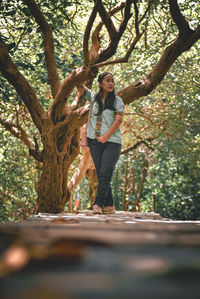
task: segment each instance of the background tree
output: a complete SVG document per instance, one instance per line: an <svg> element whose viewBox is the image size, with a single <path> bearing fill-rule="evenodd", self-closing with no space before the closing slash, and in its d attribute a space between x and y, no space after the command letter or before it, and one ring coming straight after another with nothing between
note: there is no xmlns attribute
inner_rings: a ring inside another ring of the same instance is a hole
<svg viewBox="0 0 200 299"><path fill-rule="evenodd" d="M126 208L130 210L134 210L137 197L137 191L140 184L143 163L146 159L150 162L140 202L142 206L142 211L152 211L152 199L155 194L156 198L156 211L160 213L163 217L178 219L200 219L199 207L200 191L199 180L200 176L199 157L199 124L200 120L199 113L199 97L200 87L197 79L199 66L199 54L200 49L197 43L192 50L180 58L168 74L162 84L154 93L153 98L150 95L141 101L135 102L132 112L128 112L125 117L124 126L124 132L127 132L123 139L126 144L124 151L114 177L113 186L118 185L123 186L123 180L125 176L125 168L123 165L124 161L128 161L128 172L126 190L122 188L115 190L115 196L119 208L121 209L121 202L120 198L125 194L126 202ZM149 142L147 137L156 137ZM167 98L160 98L165 94Z"/></svg>
<svg viewBox="0 0 200 299"><path fill-rule="evenodd" d="M16 100L16 96L10 88L11 84L17 92L18 101L27 112L31 115L26 119L19 113L14 113L10 119L2 117L1 124L28 147L30 155L42 164L42 172L37 186L38 194L38 211L56 213L62 211L66 202L70 196L68 185L68 177L71 165L79 153L79 129L86 121L88 113L88 108L83 101L75 101L71 105L71 96L76 85L84 82L93 80L99 68L127 62L136 45L140 45L144 36L145 45L148 49L148 27L154 12L158 9L163 12L170 10L172 18L178 29L178 35L172 42L168 36L164 36L165 44L169 43L160 58L156 57L157 62L142 79L137 80L118 92L125 104L129 104L138 99L149 94L157 87L176 60L182 53L190 49L200 37L200 27L195 19L189 20L191 24L184 18L176 1L169 0L169 2L155 1L143 2L127 0L120 3L95 1L93 8L87 4L87 9L91 9L83 38L83 48L79 56L72 54L70 64L66 64L66 58L62 51L62 44L66 26L70 23L69 28L73 28L75 16L70 18L70 12L81 14L80 7L86 6L86 2L80 3L73 1L59 1L55 3L51 1L36 2L33 0L25 1L6 1L1 1L2 23L4 27L1 32L0 47L0 69L3 76L1 85L5 85L5 78L9 83L2 94L11 101ZM33 57L23 49L19 50L21 42L29 47L33 44L34 50ZM27 130L23 129L24 122L30 122L30 118L38 130L33 132L31 127ZM122 58L115 56L121 42L125 43L124 51L120 53ZM41 34L44 55L37 40ZM42 80L43 86L38 91L37 82ZM62 73L69 69L75 70L67 75ZM4 116L10 112L5 107ZM65 7L73 8L66 13ZM57 8L56 19L53 14ZM97 21L97 13L101 18ZM78 67L82 61L84 66ZM44 62L47 71L44 71ZM81 17L79 21L81 25Z"/></svg>

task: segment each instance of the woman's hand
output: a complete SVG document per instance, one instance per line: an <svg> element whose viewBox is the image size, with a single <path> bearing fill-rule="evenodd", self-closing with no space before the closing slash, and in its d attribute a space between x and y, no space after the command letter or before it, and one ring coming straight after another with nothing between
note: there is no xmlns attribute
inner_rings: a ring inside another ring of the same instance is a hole
<svg viewBox="0 0 200 299"><path fill-rule="evenodd" d="M108 138L104 135L105 136L102 136L96 137L97 141L101 143L105 143L106 142Z"/></svg>
<svg viewBox="0 0 200 299"><path fill-rule="evenodd" d="M110 128L106 133L105 135L95 138L99 141L97 142L105 143L110 137L119 127L122 121L122 117L124 116L120 115L117 115L115 116L115 120L114 122Z"/></svg>
<svg viewBox="0 0 200 299"><path fill-rule="evenodd" d="M122 117L124 116L120 115L117 115L115 116L115 120L114 122L110 128L106 133L105 135L97 137L95 138L99 141L97 142L105 143L110 137L119 127L122 121Z"/></svg>

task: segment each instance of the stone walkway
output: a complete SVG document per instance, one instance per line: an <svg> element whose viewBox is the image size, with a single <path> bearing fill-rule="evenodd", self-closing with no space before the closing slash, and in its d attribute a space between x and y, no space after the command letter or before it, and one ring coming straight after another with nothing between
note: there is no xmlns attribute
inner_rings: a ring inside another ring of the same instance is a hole
<svg viewBox="0 0 200 299"><path fill-rule="evenodd" d="M42 214L31 216L24 222L0 224L0 286L2 299L13 298L35 299L70 298L149 298L191 298L199 298L200 290L200 221L173 221L169 219L163 219L159 214L151 213L118 212L113 215L92 215L92 211L80 211L80 214L67 213L58 215Z"/></svg>

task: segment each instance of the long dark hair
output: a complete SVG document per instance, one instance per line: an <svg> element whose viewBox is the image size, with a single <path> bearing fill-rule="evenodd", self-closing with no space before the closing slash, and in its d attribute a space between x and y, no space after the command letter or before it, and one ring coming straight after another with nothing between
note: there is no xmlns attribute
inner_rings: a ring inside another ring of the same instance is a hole
<svg viewBox="0 0 200 299"><path fill-rule="evenodd" d="M105 109L114 110L115 112L115 98L116 98L115 94L115 90L114 90L111 92L109 92L105 100L105 103L104 108L101 100L103 93L102 88L100 87L98 92L95 97L95 101L98 103L99 109L97 115L101 114ZM108 72L103 72L105 73L101 73L98 77L98 82L100 82L101 83L104 77L109 74L112 76L113 76L112 74Z"/></svg>

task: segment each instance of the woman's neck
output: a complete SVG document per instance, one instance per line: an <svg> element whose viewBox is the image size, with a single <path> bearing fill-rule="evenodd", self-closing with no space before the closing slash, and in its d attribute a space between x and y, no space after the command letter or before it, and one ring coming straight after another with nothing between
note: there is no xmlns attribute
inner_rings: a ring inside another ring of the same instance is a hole
<svg viewBox="0 0 200 299"><path fill-rule="evenodd" d="M103 92L102 98L101 99L104 104L106 98L108 94L108 92Z"/></svg>

